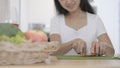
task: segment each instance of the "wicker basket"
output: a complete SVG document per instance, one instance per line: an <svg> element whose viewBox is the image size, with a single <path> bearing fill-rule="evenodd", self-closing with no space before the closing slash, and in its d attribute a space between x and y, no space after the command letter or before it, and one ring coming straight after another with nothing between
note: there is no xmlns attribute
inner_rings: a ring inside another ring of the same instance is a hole
<svg viewBox="0 0 120 68"><path fill-rule="evenodd" d="M49 56L50 53L52 53L58 49L59 47L58 48L58 43L56 42L39 43L27 43L19 44L19 45L11 43L5 42L0 42L0 65L11 64L33 64L38 62L42 62L46 60Z"/></svg>

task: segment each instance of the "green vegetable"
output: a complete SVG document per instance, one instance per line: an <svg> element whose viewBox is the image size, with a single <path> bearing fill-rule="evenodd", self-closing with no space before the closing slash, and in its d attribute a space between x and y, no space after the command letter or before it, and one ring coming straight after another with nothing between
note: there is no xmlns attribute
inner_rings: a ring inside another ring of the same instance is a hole
<svg viewBox="0 0 120 68"><path fill-rule="evenodd" d="M13 43L18 44L22 43L25 42L23 43L32 42L29 40L27 40L22 32L19 32L15 35L17 36L11 37L9 37L5 35L1 35L0 37L0 41L4 41Z"/></svg>
<svg viewBox="0 0 120 68"><path fill-rule="evenodd" d="M24 43L28 42L32 42L30 40L26 40L26 39L23 32L18 28L17 27L7 23L1 23L0 26L0 41L4 41L13 43L18 44L23 43L24 41Z"/></svg>
<svg viewBox="0 0 120 68"><path fill-rule="evenodd" d="M0 35L5 35L9 37L13 37L14 36L19 32L21 32L21 30L15 26L12 25L8 23L0 23Z"/></svg>

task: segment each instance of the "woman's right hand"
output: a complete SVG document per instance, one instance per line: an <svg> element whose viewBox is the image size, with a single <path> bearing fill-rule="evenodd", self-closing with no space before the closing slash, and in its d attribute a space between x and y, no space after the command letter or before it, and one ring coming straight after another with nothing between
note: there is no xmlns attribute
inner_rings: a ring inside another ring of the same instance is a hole
<svg viewBox="0 0 120 68"><path fill-rule="evenodd" d="M83 56L84 55L86 55L86 42L84 40L80 39L77 39L73 40L73 45L72 45L74 50L79 54Z"/></svg>

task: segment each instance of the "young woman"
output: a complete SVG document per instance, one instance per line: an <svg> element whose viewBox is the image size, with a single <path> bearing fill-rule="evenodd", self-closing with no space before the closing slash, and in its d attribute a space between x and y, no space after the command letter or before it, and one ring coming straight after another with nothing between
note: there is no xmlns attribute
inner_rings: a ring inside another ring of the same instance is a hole
<svg viewBox="0 0 120 68"><path fill-rule="evenodd" d="M53 53L56 55L75 55L80 54L89 55L94 54L98 56L98 55L103 56L101 55L105 55L109 56L114 55L114 49L110 40L107 34L104 26L102 21L101 20L98 15L96 15L93 9L89 3L88 0L54 0L55 4L55 6L58 12L58 16L54 17L51 22L51 35L50 37L51 41L59 41L61 46L60 47L57 52Z"/></svg>

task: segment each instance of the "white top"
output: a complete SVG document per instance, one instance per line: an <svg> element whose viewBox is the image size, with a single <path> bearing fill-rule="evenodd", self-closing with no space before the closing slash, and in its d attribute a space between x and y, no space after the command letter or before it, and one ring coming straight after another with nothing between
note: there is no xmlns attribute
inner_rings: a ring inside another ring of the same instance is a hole
<svg viewBox="0 0 120 68"><path fill-rule="evenodd" d="M98 15L87 13L87 25L83 27L78 30L77 31L70 27L65 24L65 19L64 15L59 15L55 17L51 20L51 29L50 34L59 34L61 37L61 42L64 43L65 43L74 39L78 38L83 39L86 43L87 49L87 53L89 56L90 52L91 42L97 40L97 37L104 33L106 33L106 31L102 21ZM73 49L66 54L67 55L77 55L77 54Z"/></svg>

